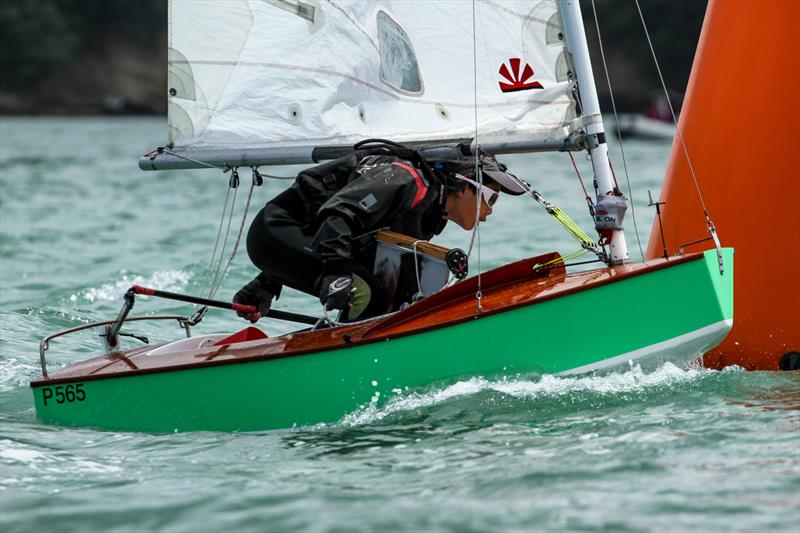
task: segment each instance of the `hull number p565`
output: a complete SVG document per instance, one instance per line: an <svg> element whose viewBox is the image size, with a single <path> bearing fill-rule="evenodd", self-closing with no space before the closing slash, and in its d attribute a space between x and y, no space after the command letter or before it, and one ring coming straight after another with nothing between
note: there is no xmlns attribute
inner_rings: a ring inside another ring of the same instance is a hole
<svg viewBox="0 0 800 533"><path fill-rule="evenodd" d="M47 407L49 401L50 402L54 401L59 404L67 403L82 402L87 398L81 382L77 384L60 385L53 387L44 387L42 392L43 404Z"/></svg>

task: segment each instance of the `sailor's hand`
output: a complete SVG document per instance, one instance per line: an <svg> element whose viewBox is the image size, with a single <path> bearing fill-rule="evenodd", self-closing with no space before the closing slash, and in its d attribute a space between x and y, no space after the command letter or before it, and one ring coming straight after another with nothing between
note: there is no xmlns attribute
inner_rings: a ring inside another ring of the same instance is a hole
<svg viewBox="0 0 800 533"><path fill-rule="evenodd" d="M351 275L328 275L323 278L320 291L320 300L327 310L344 310L350 307L351 303L351 294L354 289Z"/></svg>
<svg viewBox="0 0 800 533"><path fill-rule="evenodd" d="M270 291L265 288L259 278L255 278L239 290L233 297L233 303L255 306L258 311L258 315L244 312L238 310L237 315L246 319L254 324L261 316L265 316L269 310L274 296Z"/></svg>

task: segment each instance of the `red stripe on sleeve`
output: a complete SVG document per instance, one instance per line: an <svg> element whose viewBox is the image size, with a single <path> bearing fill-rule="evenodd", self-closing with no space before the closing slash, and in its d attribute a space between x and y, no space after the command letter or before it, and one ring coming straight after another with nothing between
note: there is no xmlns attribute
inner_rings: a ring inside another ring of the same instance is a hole
<svg viewBox="0 0 800 533"><path fill-rule="evenodd" d="M404 169L411 173L415 180L417 187L417 192L410 207L413 209L415 207L422 201L427 193L428 189L419 173L412 167L406 164L398 162L394 162L393 165Z"/></svg>

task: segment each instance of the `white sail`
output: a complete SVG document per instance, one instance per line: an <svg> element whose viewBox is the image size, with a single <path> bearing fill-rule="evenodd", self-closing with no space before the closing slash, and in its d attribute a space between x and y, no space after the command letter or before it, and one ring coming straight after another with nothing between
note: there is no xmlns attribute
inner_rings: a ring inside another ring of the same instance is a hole
<svg viewBox="0 0 800 533"><path fill-rule="evenodd" d="M565 55L561 20L554 0L480 0L473 2L462 0L413 1L409 0L169 0L169 142L172 147L194 151L341 145L377 137L403 142L474 139L477 126L480 139L563 141L570 133L575 108Z"/></svg>

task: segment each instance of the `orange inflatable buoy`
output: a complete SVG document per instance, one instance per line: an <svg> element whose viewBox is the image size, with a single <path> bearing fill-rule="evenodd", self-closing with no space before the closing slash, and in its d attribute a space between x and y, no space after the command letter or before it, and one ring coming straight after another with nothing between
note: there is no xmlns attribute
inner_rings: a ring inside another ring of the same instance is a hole
<svg viewBox="0 0 800 533"><path fill-rule="evenodd" d="M716 369L733 364L752 370L796 369L800 364L800 155L794 133L800 123L800 10L800 1L768 0L709 1L679 124L680 130L708 213L723 245L735 247L734 304L734 325L725 342L704 357L705 365ZM663 232L668 252L693 252L714 248L711 240L683 246L708 236L705 216L680 139L675 138L661 195ZM661 231L656 218L650 237L647 258L663 256Z"/></svg>

